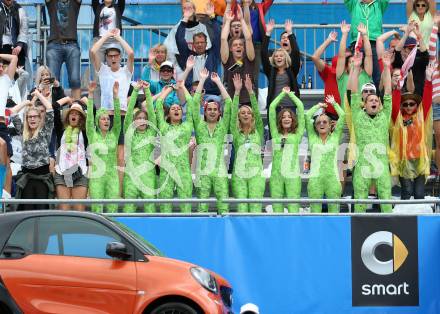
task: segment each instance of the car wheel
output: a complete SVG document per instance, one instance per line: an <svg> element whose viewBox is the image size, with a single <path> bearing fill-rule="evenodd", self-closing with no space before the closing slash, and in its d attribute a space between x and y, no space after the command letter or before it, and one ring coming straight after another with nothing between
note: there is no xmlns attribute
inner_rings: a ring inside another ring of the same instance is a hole
<svg viewBox="0 0 440 314"><path fill-rule="evenodd" d="M182 303L174 302L169 302L171 303L166 303L161 305L152 311L151 314L199 314L194 308L186 304Z"/></svg>
<svg viewBox="0 0 440 314"><path fill-rule="evenodd" d="M5 303L0 302L0 313L5 314L12 314L12 312L9 308L9 307L4 304Z"/></svg>

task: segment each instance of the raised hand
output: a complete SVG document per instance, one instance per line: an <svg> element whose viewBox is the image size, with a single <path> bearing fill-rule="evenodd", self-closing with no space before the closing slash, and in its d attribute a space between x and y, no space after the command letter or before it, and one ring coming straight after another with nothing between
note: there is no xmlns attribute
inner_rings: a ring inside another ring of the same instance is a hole
<svg viewBox="0 0 440 314"><path fill-rule="evenodd" d="M192 69L194 67L195 63L195 59L193 55L190 55L187 60L186 64L186 68Z"/></svg>
<svg viewBox="0 0 440 314"><path fill-rule="evenodd" d="M135 88L137 89L141 89L143 86L143 81L142 80L138 80L135 84Z"/></svg>
<svg viewBox="0 0 440 314"><path fill-rule="evenodd" d="M284 88L283 86L282 92L286 93L286 94L290 93L290 87L289 86L285 86Z"/></svg>
<svg viewBox="0 0 440 314"><path fill-rule="evenodd" d="M115 80L113 86L113 98L115 99L119 97L118 95L119 91L119 82Z"/></svg>
<svg viewBox="0 0 440 314"><path fill-rule="evenodd" d="M293 21L289 19L287 19L284 24L285 30L288 33L286 34L290 34L292 33L293 25Z"/></svg>
<svg viewBox="0 0 440 314"><path fill-rule="evenodd" d="M150 87L150 83L146 81L141 81L142 83L143 88L145 89L149 89Z"/></svg>
<svg viewBox="0 0 440 314"><path fill-rule="evenodd" d="M239 93L241 90L243 86L243 83L241 77L239 73L235 73L233 77L233 82L236 93Z"/></svg>
<svg viewBox="0 0 440 314"><path fill-rule="evenodd" d="M341 32L344 34L348 34L350 31L350 24L346 24L345 20L343 20L340 27L341 28Z"/></svg>
<svg viewBox="0 0 440 314"><path fill-rule="evenodd" d="M270 19L266 25L266 32L269 34L271 34L275 26L275 22L274 19Z"/></svg>
<svg viewBox="0 0 440 314"><path fill-rule="evenodd" d="M367 33L367 28L363 23L359 23L358 28L357 26L358 33L359 31L362 35L366 35Z"/></svg>
<svg viewBox="0 0 440 314"><path fill-rule="evenodd" d="M209 71L205 68L203 68L199 73L200 80L201 80L205 81L209 76Z"/></svg>
<svg viewBox="0 0 440 314"><path fill-rule="evenodd" d="M252 91L253 93L253 83L250 75L248 74L246 74L245 77L245 85L246 89L250 92L249 93Z"/></svg>
<svg viewBox="0 0 440 314"><path fill-rule="evenodd" d="M434 17L434 25L435 23L438 27L440 23L440 13L438 12L437 12Z"/></svg>
<svg viewBox="0 0 440 314"><path fill-rule="evenodd" d="M329 39L333 42L337 42L338 33L334 31L333 31L329 33L328 38Z"/></svg>
<svg viewBox="0 0 440 314"><path fill-rule="evenodd" d="M335 103L335 99L334 96L329 94L330 95L327 95L325 99L326 103L334 104Z"/></svg>
<svg viewBox="0 0 440 314"><path fill-rule="evenodd" d="M187 5L183 7L183 18L186 22L187 21L194 15L194 10L193 6Z"/></svg>
<svg viewBox="0 0 440 314"><path fill-rule="evenodd" d="M116 28L113 29L108 32L112 35L112 36L116 38L116 37L120 36L120 29Z"/></svg>
<svg viewBox="0 0 440 314"><path fill-rule="evenodd" d="M242 9L240 5L237 5L236 17L238 21L239 20L243 19L243 13Z"/></svg>
<svg viewBox="0 0 440 314"><path fill-rule="evenodd" d="M95 90L97 86L97 83L94 81L90 81L88 86L88 90L89 94L92 94Z"/></svg>
<svg viewBox="0 0 440 314"><path fill-rule="evenodd" d="M433 74L438 67L438 63L436 62L430 62L426 68L425 74L428 81L432 81L432 78Z"/></svg>
<svg viewBox="0 0 440 314"><path fill-rule="evenodd" d="M211 72L211 82L212 80L215 84L219 84L220 82L220 78L216 72Z"/></svg>
<svg viewBox="0 0 440 314"><path fill-rule="evenodd" d="M212 2L208 2L206 5L205 10L206 15L211 16L213 16L215 13L215 8L213 3Z"/></svg>
<svg viewBox="0 0 440 314"><path fill-rule="evenodd" d="M320 108L326 109L328 107L327 103L321 102L318 103L318 104Z"/></svg>
<svg viewBox="0 0 440 314"><path fill-rule="evenodd" d="M234 15L232 11L231 10L227 10L229 11L226 11L224 15L224 19L226 19L226 22L230 22L234 19Z"/></svg>

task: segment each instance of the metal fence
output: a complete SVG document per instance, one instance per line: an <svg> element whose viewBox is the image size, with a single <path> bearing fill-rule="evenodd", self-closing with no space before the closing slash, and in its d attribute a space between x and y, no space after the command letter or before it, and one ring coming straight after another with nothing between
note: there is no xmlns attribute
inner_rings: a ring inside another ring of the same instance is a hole
<svg viewBox="0 0 440 314"><path fill-rule="evenodd" d="M433 207L433 212L438 213L439 211L440 198L403 200L397 199L381 200L383 199L348 199L344 198L338 199L311 199L307 198L291 199L283 199L267 198L255 199L251 198L247 199L228 198L221 201L232 205L242 204L240 203L271 205L275 203L288 204L342 204L349 205L360 204L375 205L373 204L411 205L427 205ZM148 204L165 204L170 203L174 205L185 204L196 204L206 203L210 205L214 205L219 201L214 198L200 199L196 198L184 199L178 199L175 198L171 199L1 199L3 211L6 212L6 205L33 204L43 204L54 205L67 204L72 205L77 204L90 205L97 204L101 205L112 204L122 205L129 204L141 205ZM207 213L192 213L187 215L199 214L206 215L215 213L222 214L217 211ZM234 211L230 213L224 213L227 215L236 213ZM183 213L175 212L174 214L180 215ZM152 213L155 215L160 213ZM303 214L308 212L298 213Z"/></svg>

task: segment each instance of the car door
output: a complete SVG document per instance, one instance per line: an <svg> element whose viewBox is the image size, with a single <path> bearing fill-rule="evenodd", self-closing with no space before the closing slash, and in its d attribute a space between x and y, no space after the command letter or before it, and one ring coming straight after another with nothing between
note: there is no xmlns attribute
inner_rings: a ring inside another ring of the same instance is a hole
<svg viewBox="0 0 440 314"><path fill-rule="evenodd" d="M125 314L132 313L136 294L136 273L135 262L131 260L115 260L106 255L106 245L110 242L125 242L119 235L102 223L89 218L68 216L48 216L22 222L15 230L9 240L7 245L18 247L23 246L28 253L23 258L6 258L2 256L0 263L0 274L11 294L25 313L82 313L86 314L99 313L112 313ZM135 249L127 244L129 253Z"/></svg>

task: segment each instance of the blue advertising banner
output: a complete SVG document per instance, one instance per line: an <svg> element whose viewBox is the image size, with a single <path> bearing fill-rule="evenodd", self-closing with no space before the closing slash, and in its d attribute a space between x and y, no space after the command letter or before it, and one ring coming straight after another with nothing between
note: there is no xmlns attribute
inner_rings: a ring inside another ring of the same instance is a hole
<svg viewBox="0 0 440 314"><path fill-rule="evenodd" d="M307 313L332 314L359 313L378 314L397 313L401 314L440 313L440 216L403 217L391 216L355 216L301 216L227 217L121 217L117 219L143 236L159 248L166 256L188 261L215 271L229 280L234 289L234 312L239 312L240 305L250 302L257 304L263 314L286 314Z"/></svg>

